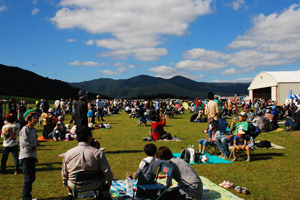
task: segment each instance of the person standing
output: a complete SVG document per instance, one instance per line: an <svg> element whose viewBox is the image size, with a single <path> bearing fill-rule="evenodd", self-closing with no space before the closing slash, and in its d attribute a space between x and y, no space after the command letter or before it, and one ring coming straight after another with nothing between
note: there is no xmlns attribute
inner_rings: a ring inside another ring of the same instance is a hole
<svg viewBox="0 0 300 200"><path fill-rule="evenodd" d="M32 196L31 193L32 189L32 185L35 180L36 176L35 175L35 171L37 159L37 155L36 153L38 144L37 143L37 131L34 127L38 122L38 116L36 112L32 109L28 109L24 114L25 121L27 122L27 125L22 128L19 139L20 141L20 152L19 159L21 164L24 177L23 189L22 194L22 199L25 200L32 200Z"/></svg>
<svg viewBox="0 0 300 200"><path fill-rule="evenodd" d="M75 114L74 118L75 122L75 125L77 125L77 127L84 125L88 125L88 120L87 116L88 108L87 106L88 92L84 90L81 90L78 92L79 100L75 108Z"/></svg>
<svg viewBox="0 0 300 200"><path fill-rule="evenodd" d="M103 118L103 106L102 102L100 98L102 96L98 95L95 97L97 98L96 101L96 106L98 114L98 122L99 120L100 122L99 117L101 117L101 120L104 121L105 121Z"/></svg>
<svg viewBox="0 0 300 200"><path fill-rule="evenodd" d="M214 101L214 94L211 92L209 92L207 97L208 97L209 100L205 107L205 115L207 116L208 120L212 120L217 122L218 124L218 120L220 112L219 108L218 103Z"/></svg>

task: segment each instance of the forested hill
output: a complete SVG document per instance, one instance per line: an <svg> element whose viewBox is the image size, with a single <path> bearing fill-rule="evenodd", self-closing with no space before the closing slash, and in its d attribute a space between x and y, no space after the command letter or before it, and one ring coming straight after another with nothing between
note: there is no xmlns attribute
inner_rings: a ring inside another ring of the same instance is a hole
<svg viewBox="0 0 300 200"><path fill-rule="evenodd" d="M27 97L38 98L46 98L54 100L54 99L67 98L77 98L79 89L71 86L67 83L59 80L55 80L43 77L30 71L26 70L16 67L7 66L0 64L0 94L3 95Z"/></svg>
<svg viewBox="0 0 300 200"><path fill-rule="evenodd" d="M211 91L222 96L228 96L248 94L247 88L249 87L250 83L217 83L197 82L181 76L176 76L170 79L166 79L148 76L146 75L140 75L127 79L115 80L113 79L103 78L87 81L76 83L70 83L70 85L76 87L80 88L96 93L100 93L109 96L117 98L134 98L138 97L142 98L149 97L158 97L160 93L162 98L167 97L178 97L201 98L207 98L207 93Z"/></svg>

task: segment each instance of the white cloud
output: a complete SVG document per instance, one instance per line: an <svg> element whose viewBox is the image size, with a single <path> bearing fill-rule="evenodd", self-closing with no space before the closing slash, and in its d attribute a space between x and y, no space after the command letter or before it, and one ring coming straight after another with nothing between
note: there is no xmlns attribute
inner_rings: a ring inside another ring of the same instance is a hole
<svg viewBox="0 0 300 200"><path fill-rule="evenodd" d="M32 3L33 4L38 4L38 0L33 0Z"/></svg>
<svg viewBox="0 0 300 200"><path fill-rule="evenodd" d="M197 60L186 60L175 64L175 67L187 70L195 71L210 70L214 70L224 68L227 66L226 63L220 62L213 62Z"/></svg>
<svg viewBox="0 0 300 200"><path fill-rule="evenodd" d="M183 58L186 59L197 59L209 61L217 61L223 59L225 59L229 56L224 53L223 53L216 51L211 51L200 48L194 48L194 49L187 51L183 53Z"/></svg>
<svg viewBox="0 0 300 200"><path fill-rule="evenodd" d="M166 49L162 48L155 48L159 45L163 44L163 36L170 35L182 36L188 33L189 24L194 21L197 17L209 14L213 12L211 5L212 0L160 0L155 2L146 0L121 0L107 1L87 0L83 1L79 0L62 0L60 4L62 7L51 20L60 29L79 28L93 34L111 34L111 37L95 41L99 47L110 49L112 51L101 55L106 56L121 57L125 59L130 56L140 60L155 60L159 56L166 55ZM150 49L150 56L145 55L145 51L142 56L138 54L140 49ZM156 55L151 55L155 49Z"/></svg>
<svg viewBox="0 0 300 200"><path fill-rule="evenodd" d="M35 14L39 13L40 10L39 9L35 7L32 11L32 15L37 15Z"/></svg>
<svg viewBox="0 0 300 200"><path fill-rule="evenodd" d="M159 74L168 75L172 74L176 74L178 73L178 69L167 66L158 66L160 67L156 67L148 69L148 71L153 72Z"/></svg>
<svg viewBox="0 0 300 200"><path fill-rule="evenodd" d="M70 38L70 39L65 40L68 42L77 42L77 40L75 39Z"/></svg>
<svg viewBox="0 0 300 200"><path fill-rule="evenodd" d="M250 68L239 69L235 68L231 68L226 70L220 73L223 75L230 75L242 73L248 73L254 70L256 68L254 67L248 67Z"/></svg>
<svg viewBox="0 0 300 200"><path fill-rule="evenodd" d="M95 42L91 39L86 42L84 43L87 45L93 45L94 43Z"/></svg>
<svg viewBox="0 0 300 200"><path fill-rule="evenodd" d="M2 6L0 6L0 13L6 11L7 9L8 8L4 5Z"/></svg>
<svg viewBox="0 0 300 200"><path fill-rule="evenodd" d="M232 6L234 10L238 10L243 6L245 6L245 1L243 0L235 0L231 2L231 6Z"/></svg>
<svg viewBox="0 0 300 200"><path fill-rule="evenodd" d="M75 62L68 63L68 65L81 66L93 67L96 66L103 66L107 64L105 63L99 63L91 61L80 62L78 61L73 61Z"/></svg>
<svg viewBox="0 0 300 200"><path fill-rule="evenodd" d="M134 49L125 49L113 51L106 52L101 54L98 54L99 57L105 57L110 56L116 58L125 60L129 56L131 56L139 60L146 61L158 60L159 56L163 56L168 55L168 53L167 49L163 48L136 48Z"/></svg>
<svg viewBox="0 0 300 200"><path fill-rule="evenodd" d="M223 80L217 79L210 82L219 83L247 83L252 81L253 79L253 77L248 77L250 78L241 78L230 80Z"/></svg>
<svg viewBox="0 0 300 200"><path fill-rule="evenodd" d="M107 76L112 75L125 74L127 71L127 67L123 66L120 67L119 68L118 66L117 71L107 70L97 71L100 73L98 74L109 75Z"/></svg>

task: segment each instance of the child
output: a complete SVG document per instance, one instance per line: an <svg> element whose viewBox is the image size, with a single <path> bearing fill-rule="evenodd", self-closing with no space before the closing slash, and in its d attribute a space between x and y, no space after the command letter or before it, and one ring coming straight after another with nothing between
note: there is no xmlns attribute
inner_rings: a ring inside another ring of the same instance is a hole
<svg viewBox="0 0 300 200"><path fill-rule="evenodd" d="M204 155L205 153L206 148L208 144L215 142L215 138L218 136L221 136L221 134L217 127L217 124L214 122L210 125L211 129L210 127L209 131L212 131L212 138L201 139L198 141L199 145L199 152ZM203 146L203 150L202 148Z"/></svg>
<svg viewBox="0 0 300 200"><path fill-rule="evenodd" d="M49 132L48 138L51 139L52 137L53 141L57 141L57 140L61 141L62 140L62 136L63 128L61 122L58 122L56 125L56 126L52 132L50 134Z"/></svg>
<svg viewBox="0 0 300 200"><path fill-rule="evenodd" d="M236 150L242 150L240 149L245 150L246 148L247 152L248 159L245 161L250 162L250 149L248 145L247 146L247 142L244 129L243 127L239 127L237 133L237 134L234 138L234 146L232 152L233 150L233 155L234 157L232 161L237 161L236 152Z"/></svg>
<svg viewBox="0 0 300 200"><path fill-rule="evenodd" d="M137 183L138 185L149 184L154 184L154 181L156 174L157 169L161 163L161 160L159 159L155 159L154 157L156 153L157 149L155 145L152 143L150 143L146 145L145 144L144 151L147 157L142 160L137 171L136 170L135 179L138 178L138 182ZM138 187L137 186L136 199L139 199L143 198L144 192Z"/></svg>
<svg viewBox="0 0 300 200"><path fill-rule="evenodd" d="M68 140L76 139L77 138L76 131L76 125L75 125L71 128L70 132L69 132L65 135L66 139L65 141L70 141Z"/></svg>
<svg viewBox="0 0 300 200"><path fill-rule="evenodd" d="M147 120L144 115L144 114L146 110L146 105L141 104L143 105L140 106L139 115L139 121L136 125L140 126L141 124L145 125L143 126L146 127Z"/></svg>
<svg viewBox="0 0 300 200"><path fill-rule="evenodd" d="M1 162L1 172L2 174L6 173L6 163L8 158L9 152L11 152L13 156L15 164L15 169L14 174L17 174L19 169L18 150L18 143L17 136L19 133L19 124L14 122L16 122L16 118L14 114L13 113L9 113L10 114L7 114L5 120L6 118L7 125L2 126L2 132L1 137L4 138L3 143L3 154Z"/></svg>
<svg viewBox="0 0 300 200"><path fill-rule="evenodd" d="M37 160L37 156L36 151L38 146L37 141L37 131L34 127L38 122L38 117L36 113L33 109L28 109L24 114L24 118L27 123L28 124L21 129L19 138L20 142L20 152L19 159L21 163L24 179L22 197L23 200L26 199L32 199L31 190L32 192L32 185L35 179L35 169Z"/></svg>
<svg viewBox="0 0 300 200"><path fill-rule="evenodd" d="M91 106L89 106L89 109L87 113L88 120L88 124L92 123L93 115L94 117L93 107Z"/></svg>

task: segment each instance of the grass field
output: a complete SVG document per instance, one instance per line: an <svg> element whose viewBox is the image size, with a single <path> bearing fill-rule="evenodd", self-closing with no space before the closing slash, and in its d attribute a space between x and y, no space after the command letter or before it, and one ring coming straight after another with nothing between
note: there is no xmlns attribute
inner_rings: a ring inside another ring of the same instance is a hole
<svg viewBox="0 0 300 200"><path fill-rule="evenodd" d="M256 140L268 140L272 142L285 147L285 150L262 149L256 150L252 156L252 162L241 161L230 164L191 165L198 174L205 177L218 184L225 180L229 180L237 186L246 187L252 193L248 195L237 194L232 187L229 191L245 199L300 199L300 160L299 156L300 142L300 131L293 132L280 132L264 134L260 134ZM106 148L104 152L108 159L115 178L120 179L125 179L126 172L133 173L137 168L139 163L146 156L143 152L143 147L147 142L142 141L142 137L147 137L150 129L150 122L147 127L136 127L136 119L131 119L123 112L120 114L105 117L106 122L111 125L112 129L97 129L93 131L93 135L101 144L101 146ZM61 163L63 159L58 155L77 145L77 141L72 141L66 142L62 141L60 142L42 142L37 152L39 162L37 165L36 180L33 185L33 197L40 199L61 199L67 196L66 188L63 186L61 176ZM167 119L166 131L182 139L182 142L168 142L160 141L154 142L157 147L164 146L168 146L172 152L181 152L182 147L187 147L190 143L197 147L197 140L208 137L202 131L207 127L207 123L194 123L188 122L191 114L187 113L182 115L178 115L176 119ZM7 165L7 174L1 176L0 199L21 199L23 174L13 175L13 167L14 165L12 156L10 153ZM0 155L2 158L2 139L0 139ZM42 132L42 127L37 127L39 136ZM68 123L70 117L68 115L64 123Z"/></svg>

